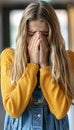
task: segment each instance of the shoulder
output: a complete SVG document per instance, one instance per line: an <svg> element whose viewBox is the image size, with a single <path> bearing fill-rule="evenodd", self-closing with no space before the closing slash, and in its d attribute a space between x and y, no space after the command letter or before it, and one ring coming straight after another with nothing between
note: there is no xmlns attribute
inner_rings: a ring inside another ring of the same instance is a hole
<svg viewBox="0 0 74 130"><path fill-rule="evenodd" d="M13 55L14 51L14 49L12 48L7 48L3 50L1 54L1 56L12 55Z"/></svg>
<svg viewBox="0 0 74 130"><path fill-rule="evenodd" d="M67 52L72 62L73 60L74 62L74 52L71 50L67 50Z"/></svg>
<svg viewBox="0 0 74 130"><path fill-rule="evenodd" d="M73 73L74 71L74 52L71 50L67 50L67 52L69 56L71 61Z"/></svg>
<svg viewBox="0 0 74 130"><path fill-rule="evenodd" d="M7 48L3 50L1 54L1 60L2 64L8 62L8 61L12 61L13 59L15 50L12 48Z"/></svg>

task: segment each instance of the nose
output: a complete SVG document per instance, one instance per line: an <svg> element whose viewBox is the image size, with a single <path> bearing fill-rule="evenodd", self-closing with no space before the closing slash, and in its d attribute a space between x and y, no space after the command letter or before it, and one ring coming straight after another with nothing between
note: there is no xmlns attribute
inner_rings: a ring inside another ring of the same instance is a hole
<svg viewBox="0 0 74 130"><path fill-rule="evenodd" d="M42 33L43 32L38 31L37 34L39 38L41 37Z"/></svg>

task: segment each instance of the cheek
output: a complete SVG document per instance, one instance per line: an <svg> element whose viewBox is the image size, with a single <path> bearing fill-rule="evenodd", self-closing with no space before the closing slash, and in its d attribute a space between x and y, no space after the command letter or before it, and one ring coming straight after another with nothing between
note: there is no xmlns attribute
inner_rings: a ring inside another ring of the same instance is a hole
<svg viewBox="0 0 74 130"><path fill-rule="evenodd" d="M31 37L27 36L26 42L27 40L27 44L28 46L31 40Z"/></svg>
<svg viewBox="0 0 74 130"><path fill-rule="evenodd" d="M48 37L47 39L49 44L51 44L51 39Z"/></svg>

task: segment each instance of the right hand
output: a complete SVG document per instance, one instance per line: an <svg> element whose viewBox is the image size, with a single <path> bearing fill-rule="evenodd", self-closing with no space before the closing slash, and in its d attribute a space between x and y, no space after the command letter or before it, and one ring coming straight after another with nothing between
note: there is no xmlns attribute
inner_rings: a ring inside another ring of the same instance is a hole
<svg viewBox="0 0 74 130"><path fill-rule="evenodd" d="M39 64L39 50L40 46L39 37L36 33L31 39L29 44L28 45L28 52L30 60L30 63Z"/></svg>

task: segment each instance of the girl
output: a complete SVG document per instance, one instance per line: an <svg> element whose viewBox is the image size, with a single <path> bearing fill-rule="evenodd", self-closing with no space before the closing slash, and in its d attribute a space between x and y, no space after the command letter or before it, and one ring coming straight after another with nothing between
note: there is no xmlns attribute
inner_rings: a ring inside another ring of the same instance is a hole
<svg viewBox="0 0 74 130"><path fill-rule="evenodd" d="M3 103L4 107L6 111L6 114L4 126L4 130L69 130L68 118L67 113L74 97L74 52L65 50L64 41L60 32L60 29L57 17L54 10L48 3L44 2L40 1L42 2L37 2L29 4L27 7L24 11L19 27L18 33L16 41L16 48L15 50L10 48L4 50L1 55L1 87Z"/></svg>

